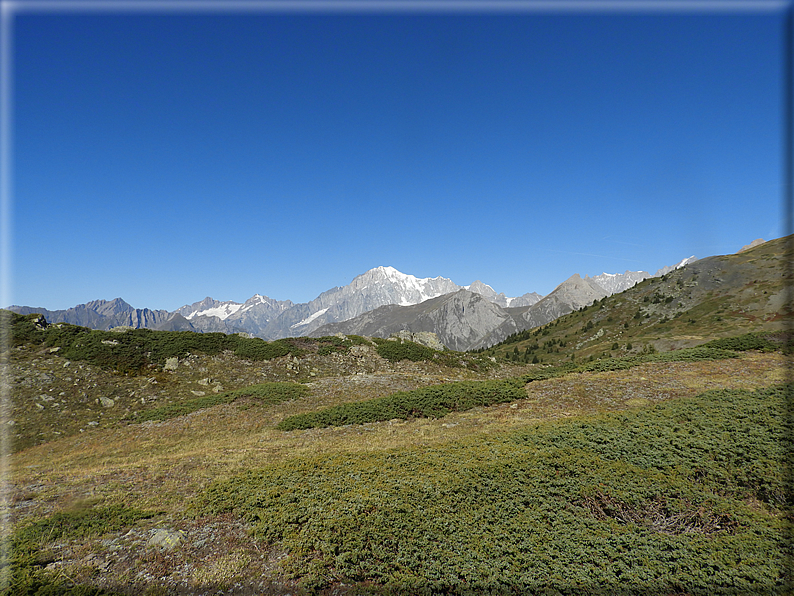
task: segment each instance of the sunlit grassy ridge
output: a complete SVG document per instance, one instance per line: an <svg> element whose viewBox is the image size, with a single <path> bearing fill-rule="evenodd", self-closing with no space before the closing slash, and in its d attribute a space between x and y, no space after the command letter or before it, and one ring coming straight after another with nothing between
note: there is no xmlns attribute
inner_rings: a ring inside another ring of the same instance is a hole
<svg viewBox="0 0 794 596"><path fill-rule="evenodd" d="M408 448L351 456L335 454L295 459L215 483L194 504L196 514L234 512L253 523L255 535L290 552L287 568L310 589L337 582L372 581L394 593L529 593L574 594L602 592L720 594L771 593L781 585L783 519L770 513L783 504L785 492L784 462L786 446L785 402L791 387L756 391L714 391L640 411L545 425L486 439L476 438L430 448Z"/></svg>
<svg viewBox="0 0 794 596"><path fill-rule="evenodd" d="M576 372L596 371L600 372L632 368L646 362L661 362L711 360L737 357L738 353L718 346L729 345L741 350L763 348L773 349L777 347L763 336L748 336L728 342L722 340L718 343L664 353L645 353L636 356L598 360L577 366L573 364L540 368L517 378L498 381L463 382L449 383L403 392L398 392L381 398L344 404L323 410L290 416L279 423L277 428L284 431L351 424L361 424L396 419L425 418L438 418L453 412L465 411L478 406L486 406L513 401L527 397L522 387L533 381L554 378Z"/></svg>
<svg viewBox="0 0 794 596"><path fill-rule="evenodd" d="M791 257L791 236L767 242L751 250L736 254L707 258L659 277L646 279L628 290L603 298L540 327L518 332L498 344L478 352L516 362L554 364L572 360L582 362L586 360L639 353L643 348L653 346L660 351L693 346L715 337L726 337L754 331L778 331L790 326L792 313L788 291L788 262Z"/></svg>
<svg viewBox="0 0 794 596"><path fill-rule="evenodd" d="M104 331L63 323L43 327L35 323L41 315L19 315L9 311L1 310L2 323L10 328L12 345L39 344L58 349L61 356L74 360L86 362L125 373L140 373L148 369L159 368L170 358L182 358L192 353L215 355L227 350L244 359L255 361L269 360L287 355L299 356L308 353L329 354L335 352L345 352L354 345L370 345L370 341L355 335L343 339L335 336L318 338L287 338L269 342L236 334L212 333L198 333L187 331L157 331L144 328L121 331Z"/></svg>

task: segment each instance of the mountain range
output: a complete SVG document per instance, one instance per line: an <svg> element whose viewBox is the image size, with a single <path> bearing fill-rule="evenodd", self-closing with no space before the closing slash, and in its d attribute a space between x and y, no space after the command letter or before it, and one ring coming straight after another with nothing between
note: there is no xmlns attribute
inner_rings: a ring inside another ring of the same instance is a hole
<svg viewBox="0 0 794 596"><path fill-rule="evenodd" d="M293 336L321 336L340 332L383 337L401 330L434 332L449 349L463 350L489 346L518 331L540 325L605 296L620 292L651 276L645 271L627 271L622 274L606 274L582 278L576 273L546 296L531 292L518 297L509 297L478 280L468 286L461 286L444 277L420 278L400 272L392 267L380 266L359 275L348 285L327 290L310 302L279 301L257 294L242 303L216 300L210 297L181 307L171 312L164 310L136 309L120 298L109 301L97 300L68 309L51 311L40 307L12 306L7 309L21 314L40 313L51 323L63 322L98 329L108 329L121 326L178 331L244 333L270 340ZM656 272L656 277L697 259L691 257Z"/></svg>

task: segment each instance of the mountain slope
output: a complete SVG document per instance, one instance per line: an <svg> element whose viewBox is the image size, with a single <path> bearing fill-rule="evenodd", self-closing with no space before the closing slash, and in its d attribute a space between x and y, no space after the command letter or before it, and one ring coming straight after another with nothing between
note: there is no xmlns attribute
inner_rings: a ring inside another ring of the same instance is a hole
<svg viewBox="0 0 794 596"><path fill-rule="evenodd" d="M468 350L484 336L493 333L495 329L503 328L509 330L504 337L518 329L512 316L499 306L487 300L481 295L461 288L456 292L440 296L415 305L407 306L389 305L381 307L344 322L325 325L314 330L310 335L317 337L339 333L380 337L386 337L403 329L415 333L426 331L436 333L439 339L447 348L460 351Z"/></svg>
<svg viewBox="0 0 794 596"><path fill-rule="evenodd" d="M340 332L385 337L401 329L412 332L427 331L436 333L443 344L449 348L459 350L483 349L498 344L514 334L540 327L610 296L616 299L611 304L634 304L644 299L642 317L664 310L665 314L657 315L658 320L678 316L707 299L705 293L723 287L726 296L737 298L743 295L742 286L753 282L756 266L746 266L747 260L763 247L768 251L766 259L772 268L771 279L782 279L784 239L733 255L696 260L693 256L661 271L668 271L659 277L637 272L583 278L575 273L548 295L530 306L504 308L492 303L485 313L483 304L475 308L473 302L465 311L460 297L455 301L447 301L444 296L413 307L392 306L387 309L378 309L352 319L343 325L328 325L317 328L311 335L318 336ZM766 303L751 304L751 310L760 307L768 316L778 316L783 300L782 287L778 284ZM665 305L673 305L677 308L653 309L663 299L647 292L650 284L669 285L669 279L675 279L678 287L664 290ZM621 322L637 322L636 308L630 313L621 312ZM715 285L714 267L720 268L719 286ZM610 346L624 335L620 331L615 333ZM484 284L472 286L483 291ZM680 290L684 287L691 288L685 293ZM483 333L478 339L474 333Z"/></svg>
<svg viewBox="0 0 794 596"><path fill-rule="evenodd" d="M756 331L785 331L793 317L788 297L787 245L793 238L786 237L764 243L735 254L703 258L668 272L661 277L652 277L625 291L599 300L598 304L574 311L540 327L523 331L486 350L487 354L517 357L530 362L537 356L543 363L555 363L565 359L595 358L636 353L643 349L663 351L697 345L707 340Z"/></svg>
<svg viewBox="0 0 794 596"><path fill-rule="evenodd" d="M412 306L390 306L377 309L340 324L320 326L310 335L319 336L339 333L387 337L392 333L402 330L413 332L427 331L436 333L440 341L448 348L461 351L490 346L517 332L546 323L564 314L568 313L607 295L602 288L590 280L575 274L556 288L552 293L530 306L505 309L485 299L482 295L463 290Z"/></svg>
<svg viewBox="0 0 794 596"><path fill-rule="evenodd" d="M376 267L357 277L349 284L326 291L310 302L298 304L288 301L279 301L257 294L243 303L216 300L210 297L182 307L173 312L134 308L119 298L112 301L97 300L62 311L23 307L9 307L19 313L37 312L54 322L64 322L100 329L122 326L232 333L244 332L269 340L308 335L327 324L346 321L386 305L407 307L465 289L445 277L420 278L402 273L391 267ZM448 337L451 346L485 347L501 341L511 334L529 327L541 325L600 297L621 291L648 277L649 273L627 271L623 274L603 274L593 278L574 276L545 298L534 292L517 297L508 297L479 280L464 288L468 291L481 296L494 306L484 319L472 319L468 327L457 314L447 311L451 318L448 322L440 313L434 317L439 335ZM419 325L418 321L409 322L407 318L413 310L399 316L404 329ZM474 344L469 332L474 329L482 330L485 334ZM665 267L660 272L674 269L692 261L693 256L672 267ZM391 328L389 323L379 325L370 317L367 324L379 328ZM420 324L426 326L429 320L425 318ZM467 316L480 311L470 310Z"/></svg>
<svg viewBox="0 0 794 596"><path fill-rule="evenodd" d="M7 309L20 314L40 313L44 315L49 323L68 323L103 330L118 326L129 326L137 328L143 327L154 328L163 323L171 317L171 313L165 310L135 309L120 298L109 301L103 300L96 300L64 310L51 311L45 308L12 306Z"/></svg>

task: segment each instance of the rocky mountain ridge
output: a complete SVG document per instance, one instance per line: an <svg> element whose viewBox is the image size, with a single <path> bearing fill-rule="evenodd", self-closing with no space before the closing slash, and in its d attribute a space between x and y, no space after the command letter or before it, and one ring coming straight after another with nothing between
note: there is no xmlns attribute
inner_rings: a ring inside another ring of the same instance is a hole
<svg viewBox="0 0 794 596"><path fill-rule="evenodd" d="M520 331L545 324L563 315L611 294L590 278L583 278L578 274L574 274L547 296L528 306L504 308L480 295L465 289L411 306L402 307L397 305L384 306L344 322L322 326L308 335L318 337L339 333L383 337L402 331L415 332L435 332L443 344L450 349L461 351L491 346Z"/></svg>
<svg viewBox="0 0 794 596"><path fill-rule="evenodd" d="M738 261L735 255L712 257L700 260L688 257L674 266L662 268L653 277L642 271L582 278L578 273L572 276L539 301L527 307L505 308L482 299L475 300L472 293L463 291L411 307L390 306L375 310L350 320L319 328L310 335L318 337L334 333L352 334L385 337L400 331L407 333L432 330L448 348L462 351L491 347L520 332L539 327L605 298L623 292L630 293L634 285L650 278L664 278L675 271L684 272L678 285L665 293L665 300L673 303L667 316L672 317L695 306L707 291L711 289L738 295L752 279L752 273L742 259ZM769 303L763 308L774 314L780 306L778 294L765 294L762 299ZM682 292L679 286L687 283L688 293L697 294L697 299L682 296L674 301L672 297ZM648 312L663 298L660 292L648 305ZM647 290L643 290L643 299L648 301ZM749 248L740 254L752 254Z"/></svg>
<svg viewBox="0 0 794 596"><path fill-rule="evenodd" d="M119 326L201 332L245 333L268 340L294 336L316 335L317 330L358 317L384 307L408 308L447 296L458 296L433 303L415 311L426 315L413 331L433 331L446 338L448 347L480 346L485 337L498 341L528 324L543 324L549 317L559 316L591 295L618 292L649 276L646 272L627 271L623 274L603 274L592 278L575 276L580 282L576 289L566 282L545 298L534 292L511 298L478 280L468 286L461 286L444 277L419 278L382 265L357 276L348 285L327 290L310 302L296 304L289 300L278 301L258 293L243 303L216 300L210 297L181 307L172 312L164 310L136 309L120 298L109 301L97 300L65 310L50 311L44 308L12 306L8 309L21 314L41 313L52 323L63 322L99 329L108 329ZM397 317L389 315L386 321L375 326L390 329L400 320L397 331L406 328L409 310ZM429 308L443 305L442 312L431 314ZM364 319L370 323L357 322L354 326L372 325L373 317ZM566 294L583 291L583 299ZM686 259L667 270L681 266L691 259ZM479 333L484 334L478 343L473 336ZM464 314L464 303L468 303L468 312ZM452 305L461 307L459 315Z"/></svg>

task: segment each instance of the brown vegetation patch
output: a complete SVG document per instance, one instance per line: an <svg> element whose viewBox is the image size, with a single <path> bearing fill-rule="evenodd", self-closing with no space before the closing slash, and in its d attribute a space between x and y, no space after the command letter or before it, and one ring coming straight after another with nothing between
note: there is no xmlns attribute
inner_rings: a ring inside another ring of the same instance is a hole
<svg viewBox="0 0 794 596"><path fill-rule="evenodd" d="M585 497L579 504L590 512L598 520L613 519L622 524L636 524L657 532L670 535L677 535L687 533L696 533L711 535L718 532L731 532L739 525L728 516L717 514L702 506L696 506L687 502L681 510L673 510L663 498L657 498L639 505L628 504L598 490L593 495Z"/></svg>

